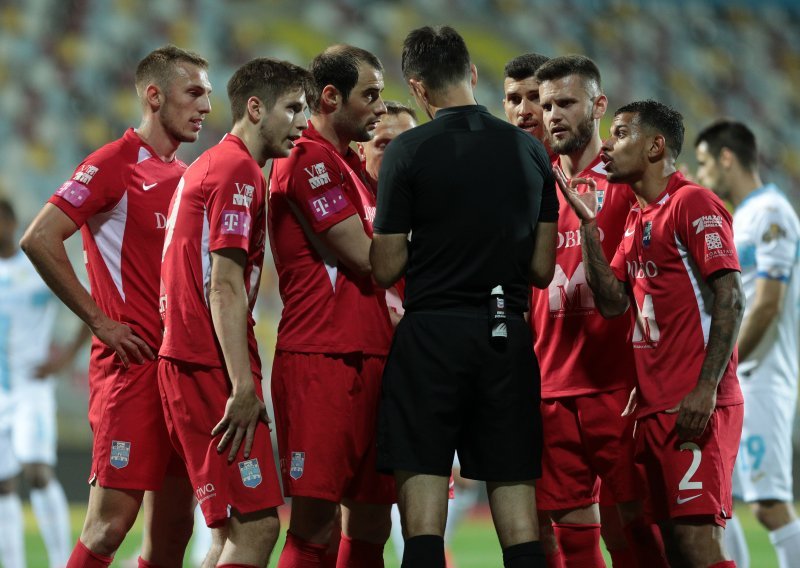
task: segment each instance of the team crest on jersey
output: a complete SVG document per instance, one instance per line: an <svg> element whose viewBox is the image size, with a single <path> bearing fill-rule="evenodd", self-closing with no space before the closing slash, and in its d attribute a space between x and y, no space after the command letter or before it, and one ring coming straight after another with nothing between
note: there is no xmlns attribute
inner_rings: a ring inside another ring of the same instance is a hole
<svg viewBox="0 0 800 568"><path fill-rule="evenodd" d="M315 189L330 182L330 176L325 167L325 163L318 163L303 169L309 177L309 184L312 189Z"/></svg>
<svg viewBox="0 0 800 568"><path fill-rule="evenodd" d="M599 213L600 212L602 208L604 203L606 190L599 190L596 190L597 209L597 213Z"/></svg>
<svg viewBox="0 0 800 568"><path fill-rule="evenodd" d="M786 237L786 231L779 225L775 223L772 223L766 232L762 236L762 242L768 243Z"/></svg>
<svg viewBox="0 0 800 568"><path fill-rule="evenodd" d="M113 440L111 448L110 461L111 466L117 469L121 469L129 465L131 444L130 442L120 441Z"/></svg>
<svg viewBox="0 0 800 568"><path fill-rule="evenodd" d="M289 474L291 478L297 480L301 478L304 472L304 468L305 452L291 452L291 458L290 469Z"/></svg>
<svg viewBox="0 0 800 568"><path fill-rule="evenodd" d="M244 461L238 463L240 474L244 485L249 488L254 488L261 484L262 480L262 477L257 458Z"/></svg>
<svg viewBox="0 0 800 568"><path fill-rule="evenodd" d="M644 226L643 233L643 237L642 242L645 247L649 247L651 241L652 221L647 221Z"/></svg>

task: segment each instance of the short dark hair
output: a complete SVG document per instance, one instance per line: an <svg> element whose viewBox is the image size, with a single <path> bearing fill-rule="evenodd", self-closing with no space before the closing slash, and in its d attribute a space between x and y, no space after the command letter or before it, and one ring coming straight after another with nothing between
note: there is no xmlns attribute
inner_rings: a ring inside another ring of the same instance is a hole
<svg viewBox="0 0 800 568"><path fill-rule="evenodd" d="M415 110L409 106L403 104L399 102L390 100L384 101L388 115L398 115L402 113L405 113L411 116L414 121L418 121L417 115Z"/></svg>
<svg viewBox="0 0 800 568"><path fill-rule="evenodd" d="M166 45L149 53L138 63L135 75L135 85L140 97L145 86L152 82L163 89L167 88L174 75L174 63L188 63L204 69L208 69L208 62L196 53L179 48L174 45Z"/></svg>
<svg viewBox="0 0 800 568"><path fill-rule="evenodd" d="M676 110L664 104L651 99L626 104L615 111L614 116L624 113L632 113L637 115L639 125L645 126L654 129L664 136L667 146L673 154L673 158L677 158L681 151L685 132L682 115Z"/></svg>
<svg viewBox="0 0 800 568"><path fill-rule="evenodd" d="M505 66L504 71L504 78L510 78L516 80L522 80L534 76L539 68L551 58L537 53L527 53L511 59Z"/></svg>
<svg viewBox="0 0 800 568"><path fill-rule="evenodd" d="M246 63L237 70L226 85L231 108L233 123L238 122L245 114L248 99L253 96L259 98L268 109L272 108L279 97L288 92L296 90L308 90L310 83L310 75L308 71L287 61L282 61L270 58L256 58Z"/></svg>
<svg viewBox="0 0 800 568"><path fill-rule="evenodd" d="M338 44L329 47L311 61L309 68L312 80L310 89L307 95L308 104L312 112L320 111L321 96L323 89L328 85L335 87L341 94L344 102L347 101L352 90L358 82L360 64L366 64L376 70L383 72L383 67L379 59L373 54L366 50L346 44Z"/></svg>
<svg viewBox="0 0 800 568"><path fill-rule="evenodd" d="M15 210L10 200L9 200L4 197L0 197L0 212L6 217L13 222L17 221Z"/></svg>
<svg viewBox="0 0 800 568"><path fill-rule="evenodd" d="M589 91L589 83L594 83L598 91L602 91L601 78L599 69L593 60L585 56L576 54L571 54L550 59L541 65L537 70L535 74L535 79L540 83L546 81L555 81L571 75L579 75L583 80L584 85Z"/></svg>
<svg viewBox="0 0 800 568"><path fill-rule="evenodd" d="M426 88L435 91L465 80L469 76L471 63L467 47L463 39L456 30L448 26L440 26L434 27L426 26L411 31L404 39L401 62L402 73L406 80L415 79L424 83Z"/></svg>
<svg viewBox="0 0 800 568"><path fill-rule="evenodd" d="M723 148L727 148L737 157L743 168L752 169L757 166L758 155L756 138L753 132L743 123L728 119L721 119L704 128L697 136L695 143L695 147L703 142L707 143L709 153L714 159L718 158Z"/></svg>

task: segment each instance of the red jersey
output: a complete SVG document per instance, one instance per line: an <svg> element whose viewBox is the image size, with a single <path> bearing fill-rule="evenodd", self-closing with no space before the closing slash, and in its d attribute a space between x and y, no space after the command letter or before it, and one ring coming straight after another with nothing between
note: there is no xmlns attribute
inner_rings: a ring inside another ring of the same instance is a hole
<svg viewBox="0 0 800 568"><path fill-rule="evenodd" d="M721 201L709 190L691 183L679 173L673 173L665 190L655 202L642 209L636 205L629 214L623 239L612 262L612 268L617 278L627 283L632 292L635 314L632 338L638 378L638 416L644 416L674 407L696 386L704 358L710 330L713 294L706 280L719 270L740 270L733 239L731 217ZM717 406L737 404L743 401L736 374L737 355L734 349L718 387Z"/></svg>
<svg viewBox="0 0 800 568"><path fill-rule="evenodd" d="M167 163L130 128L123 137L104 146L88 156L76 169L71 179L63 184L49 200L71 218L81 229L86 265L93 299L107 316L128 326L151 347L157 349L161 341L161 325L158 315L160 260L164 240L168 206L186 165L177 159ZM99 356L102 351L94 349L92 355Z"/></svg>
<svg viewBox="0 0 800 568"><path fill-rule="evenodd" d="M339 262L315 236L352 215L359 215L366 235L371 236L377 198L362 176L362 167L357 154L350 149L344 157L310 124L288 158L274 160L270 181L268 223L271 246L279 280L279 289L284 305L278 331L276 348L288 351L332 354L356 352L384 357L388 352L392 331L384 291L376 286L370 277L357 276Z"/></svg>
<svg viewBox="0 0 800 568"><path fill-rule="evenodd" d="M170 205L162 265L162 292L160 306L164 327L164 340L159 354L168 358L213 367L224 367L224 359L214 331L208 299L211 271L211 252L230 248L244 250L247 254L244 282L249 302L248 327L248 343L251 362L257 372L260 368L252 311L256 300L265 253L266 223L265 207L266 183L260 167L239 138L229 133L220 143L203 153L187 170Z"/></svg>
<svg viewBox="0 0 800 568"><path fill-rule="evenodd" d="M559 211L555 274L547 290L533 289L531 324L533 328L535 351L540 364L542 397L546 399L590 394L633 387L636 370L629 342L630 322L627 318L604 319L595 307L593 295L586 281L581 249L580 220L559 192ZM598 156L578 177L594 179L597 185L598 205L597 223L600 229L603 250L607 259L611 260L622 238L625 221L636 198L628 185L607 182L604 165Z"/></svg>

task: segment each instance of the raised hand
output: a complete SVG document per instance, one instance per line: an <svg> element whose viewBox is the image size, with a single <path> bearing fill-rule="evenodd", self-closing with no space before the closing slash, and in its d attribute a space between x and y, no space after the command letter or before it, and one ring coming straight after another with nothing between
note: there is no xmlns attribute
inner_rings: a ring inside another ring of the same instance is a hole
<svg viewBox="0 0 800 568"><path fill-rule="evenodd" d="M596 183L593 179L587 178L576 178L569 181L560 166L554 165L553 172L558 186L565 198L577 215L584 223L588 223L592 221L596 218L597 210L597 188ZM584 186L584 190L580 191L579 186Z"/></svg>

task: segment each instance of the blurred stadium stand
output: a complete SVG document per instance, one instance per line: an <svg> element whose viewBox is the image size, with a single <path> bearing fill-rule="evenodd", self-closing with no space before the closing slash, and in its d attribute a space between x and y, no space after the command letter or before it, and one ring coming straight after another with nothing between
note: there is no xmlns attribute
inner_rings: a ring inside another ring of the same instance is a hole
<svg viewBox="0 0 800 568"><path fill-rule="evenodd" d="M800 27L800 4L793 0L736 1L532 0L281 1L195 0L0 0L0 187L14 199L21 219L28 221L86 154L138 122L138 107L132 77L136 62L147 52L168 42L197 51L209 60L213 108L199 143L183 146L179 154L187 162L218 141L231 122L224 87L234 69L254 56L280 57L303 65L330 43L348 42L376 52L386 66L386 98L409 100L398 65L402 40L409 29L423 24L451 24L464 34L479 72L478 100L501 116L503 66L512 56L532 50L551 56L583 52L599 64L611 110L635 99L652 98L671 104L684 114L687 131L682 160L693 169L693 136L711 120L724 115L747 121L760 141L763 178L778 183L797 206L800 201ZM62 383L61 414L62 445L75 450L88 448L89 433L85 418L85 380L81 371ZM269 369L280 305L273 272L265 269L258 331L264 350L265 371ZM76 260L79 243L69 243Z"/></svg>

